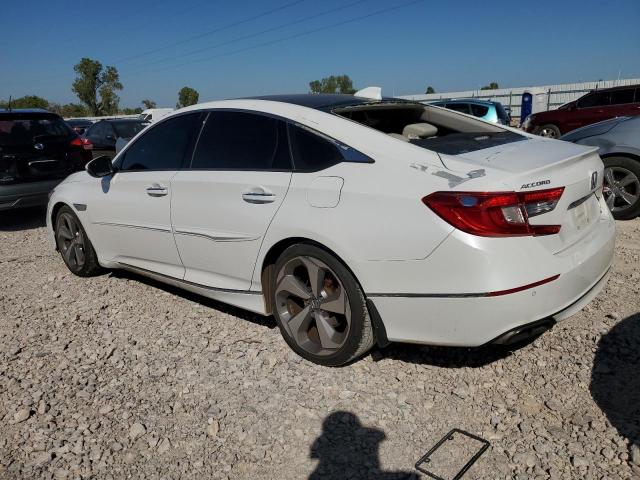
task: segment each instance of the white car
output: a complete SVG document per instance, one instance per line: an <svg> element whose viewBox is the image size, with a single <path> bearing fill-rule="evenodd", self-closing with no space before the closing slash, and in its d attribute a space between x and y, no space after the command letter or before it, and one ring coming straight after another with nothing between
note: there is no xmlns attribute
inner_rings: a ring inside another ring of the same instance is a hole
<svg viewBox="0 0 640 480"><path fill-rule="evenodd" d="M52 240L71 272L84 277L105 269L123 268L264 315L273 314L288 345L306 359L328 366L343 365L374 346L392 341L457 346L477 346L492 342L505 342L577 312L604 287L613 257L615 224L602 196L603 164L594 148L536 137L437 107L395 99L372 99L341 95L290 95L221 101L195 105L175 112L139 133L114 159L98 158L87 164L87 170L70 176L54 190L48 205L47 224Z"/></svg>

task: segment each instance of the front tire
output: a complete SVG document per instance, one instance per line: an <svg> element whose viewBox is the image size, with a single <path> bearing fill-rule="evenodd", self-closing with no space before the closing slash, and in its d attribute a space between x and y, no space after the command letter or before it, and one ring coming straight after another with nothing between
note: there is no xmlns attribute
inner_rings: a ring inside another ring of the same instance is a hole
<svg viewBox="0 0 640 480"><path fill-rule="evenodd" d="M539 128L538 135L547 138L558 139L561 135L560 129L556 125L550 124L546 124Z"/></svg>
<svg viewBox="0 0 640 480"><path fill-rule="evenodd" d="M620 220L630 220L640 215L640 161L625 157L609 157L603 159L605 167L604 174L604 194L605 200L615 219Z"/></svg>
<svg viewBox="0 0 640 480"><path fill-rule="evenodd" d="M341 366L361 356L373 346L374 338L371 322L363 292L351 272L336 258L321 248L307 244L299 244L287 248L276 261L271 289L273 312L285 341L298 354L311 362L326 366Z"/></svg>
<svg viewBox="0 0 640 480"><path fill-rule="evenodd" d="M55 227L55 234L56 244L64 262L70 271L77 276L85 277L97 275L103 271L99 264L95 251L80 221L71 208L65 205L61 207L56 216Z"/></svg>

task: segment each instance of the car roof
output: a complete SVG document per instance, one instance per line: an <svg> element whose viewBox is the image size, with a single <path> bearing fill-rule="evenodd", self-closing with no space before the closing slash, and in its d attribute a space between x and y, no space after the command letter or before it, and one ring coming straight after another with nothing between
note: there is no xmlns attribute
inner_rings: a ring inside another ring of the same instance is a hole
<svg viewBox="0 0 640 480"><path fill-rule="evenodd" d="M587 93L614 91L628 89L636 88L640 88L640 84L636 84L634 85L626 85L613 87L605 88L598 88L594 89Z"/></svg>
<svg viewBox="0 0 640 480"><path fill-rule="evenodd" d="M141 120L137 118L122 118L120 119L104 119L99 121L102 121L112 123L148 123L147 121Z"/></svg>
<svg viewBox="0 0 640 480"><path fill-rule="evenodd" d="M486 100L476 99L452 99L448 100L439 100L432 103L445 103L449 104L456 103L473 103L481 105L495 105L496 102Z"/></svg>
<svg viewBox="0 0 640 480"><path fill-rule="evenodd" d="M414 104L417 102L391 97L384 97L380 100L360 97L344 94L290 94L286 95L271 95L247 97L241 98L243 100L265 100L292 104L324 111L330 111L336 108L369 104L392 103L407 103Z"/></svg>
<svg viewBox="0 0 640 480"><path fill-rule="evenodd" d="M29 118L40 118L44 117L55 118L60 118L60 116L52 112L43 109L35 108L30 109L0 109L0 116L6 117Z"/></svg>

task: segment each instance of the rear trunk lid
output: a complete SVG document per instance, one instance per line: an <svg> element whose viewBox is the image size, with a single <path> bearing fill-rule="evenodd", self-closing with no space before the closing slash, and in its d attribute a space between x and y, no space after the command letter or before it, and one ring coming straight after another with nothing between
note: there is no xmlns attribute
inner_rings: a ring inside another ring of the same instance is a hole
<svg viewBox="0 0 640 480"><path fill-rule="evenodd" d="M565 250L584 238L596 225L606 207L600 199L602 195L603 164L595 148L582 146L556 140L536 139L522 141L454 156L442 156L442 160L446 167L460 172L465 164L476 172L483 172L483 167L492 173L483 181L479 178L477 184L483 183L488 191L499 191L532 192L560 187L564 187L564 191L557 205L552 211L529 217L530 225L561 225L559 234L538 237L545 246L555 253ZM456 186L455 190L470 190L469 183Z"/></svg>

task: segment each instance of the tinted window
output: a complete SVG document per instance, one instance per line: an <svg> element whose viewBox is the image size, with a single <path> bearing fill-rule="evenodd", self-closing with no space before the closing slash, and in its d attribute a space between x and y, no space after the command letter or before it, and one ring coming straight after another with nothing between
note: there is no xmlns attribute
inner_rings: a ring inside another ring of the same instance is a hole
<svg viewBox="0 0 640 480"><path fill-rule="evenodd" d="M470 112L468 104L460 103L451 103L446 105L446 108L456 111L464 113L469 114Z"/></svg>
<svg viewBox="0 0 640 480"><path fill-rule="evenodd" d="M626 104L634 102L634 88L618 90L611 92L611 104L615 105L618 104Z"/></svg>
<svg viewBox="0 0 640 480"><path fill-rule="evenodd" d="M291 165L286 128L286 124L282 121L268 116L242 112L212 111L209 116L201 134L192 161L191 167L197 169L269 170L289 169Z"/></svg>
<svg viewBox="0 0 640 480"><path fill-rule="evenodd" d="M476 104L470 104L471 110L473 115L477 117L483 117L487 114L488 110L489 110L487 106L480 105Z"/></svg>
<svg viewBox="0 0 640 480"><path fill-rule="evenodd" d="M338 143L329 138L321 135L305 127L291 125L290 129L292 144L294 155L294 165L296 170L313 171L322 170L345 160Z"/></svg>
<svg viewBox="0 0 640 480"><path fill-rule="evenodd" d="M577 104L578 108L587 108L601 106L609 105L610 101L610 92L595 92L588 95L578 100Z"/></svg>
<svg viewBox="0 0 640 480"><path fill-rule="evenodd" d="M115 131L116 136L123 138L128 139L132 138L149 124L145 122L112 122L111 125Z"/></svg>
<svg viewBox="0 0 640 480"><path fill-rule="evenodd" d="M70 128L62 119L55 117L39 118L17 118L13 119L9 118L4 118L0 119L0 145L12 145L29 144L39 140L45 142L48 140L57 141L68 138L73 134Z"/></svg>
<svg viewBox="0 0 640 480"><path fill-rule="evenodd" d="M181 168L184 157L190 149L193 141L199 130L202 113L193 113L174 117L162 122L151 128L131 145L124 153L124 157L121 161L121 170L172 170Z"/></svg>
<svg viewBox="0 0 640 480"><path fill-rule="evenodd" d="M99 122L90 127L90 128L87 133L87 136L90 136L95 138L104 137L106 134L105 122Z"/></svg>

